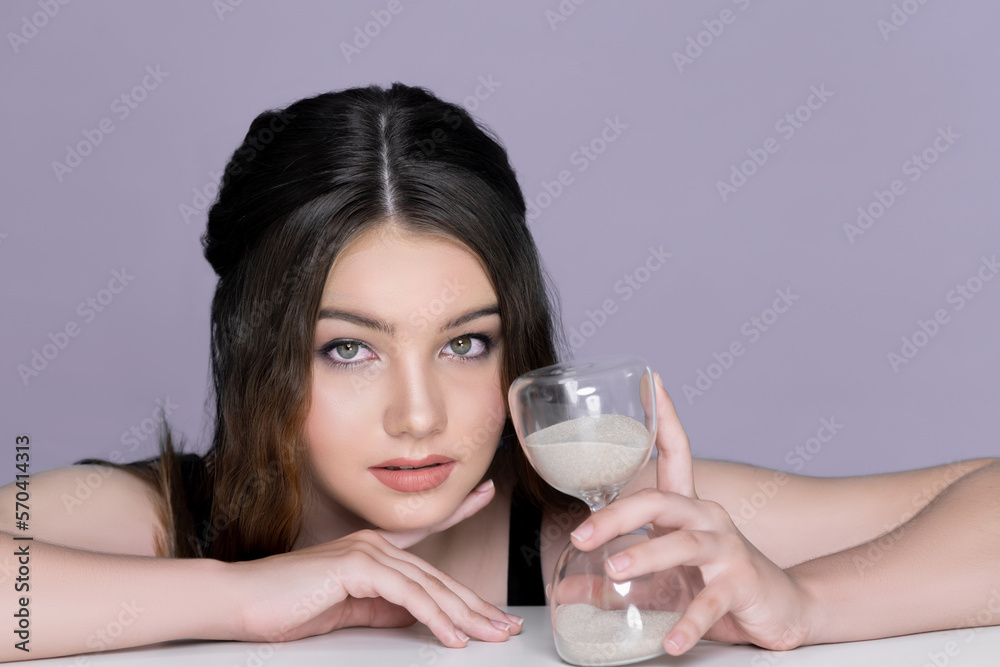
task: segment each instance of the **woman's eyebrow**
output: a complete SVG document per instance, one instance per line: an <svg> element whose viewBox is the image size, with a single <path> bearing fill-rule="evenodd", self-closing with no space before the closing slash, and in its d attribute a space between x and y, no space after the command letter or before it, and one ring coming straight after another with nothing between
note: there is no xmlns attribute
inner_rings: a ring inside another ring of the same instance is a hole
<svg viewBox="0 0 1000 667"><path fill-rule="evenodd" d="M319 319L337 319L353 323L363 327L378 331L390 337L395 336L395 327L384 320L379 318L371 317L348 311L328 308L322 308L319 314ZM461 315L444 324L439 331L443 332L484 316L493 315L499 315L499 307L494 304Z"/></svg>

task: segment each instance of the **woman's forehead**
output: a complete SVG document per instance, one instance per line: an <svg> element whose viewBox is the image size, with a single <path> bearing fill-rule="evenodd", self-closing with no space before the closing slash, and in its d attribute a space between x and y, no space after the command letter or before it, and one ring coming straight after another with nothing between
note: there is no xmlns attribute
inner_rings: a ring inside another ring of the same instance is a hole
<svg viewBox="0 0 1000 667"><path fill-rule="evenodd" d="M460 242L446 237L380 229L362 235L346 246L332 266L327 278L323 296L323 308L376 314L382 319L407 322L432 315L444 321L469 308L485 308L496 304L496 294L479 258Z"/></svg>

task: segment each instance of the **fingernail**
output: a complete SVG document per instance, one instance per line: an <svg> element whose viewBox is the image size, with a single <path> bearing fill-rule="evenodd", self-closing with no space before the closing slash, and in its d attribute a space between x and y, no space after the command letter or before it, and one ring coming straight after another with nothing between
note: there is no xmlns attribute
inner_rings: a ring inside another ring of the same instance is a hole
<svg viewBox="0 0 1000 667"><path fill-rule="evenodd" d="M497 620L491 619L491 623L496 627L501 630L508 632L510 631L511 626L509 623L505 623Z"/></svg>
<svg viewBox="0 0 1000 667"><path fill-rule="evenodd" d="M594 528L592 524L588 522L584 522L571 533L571 536L577 540L583 542L590 538L594 532Z"/></svg>
<svg viewBox="0 0 1000 667"><path fill-rule="evenodd" d="M654 373L654 375L656 383L659 387L659 388L663 389L663 385L661 377L660 377L659 373Z"/></svg>
<svg viewBox="0 0 1000 667"><path fill-rule="evenodd" d="M524 619L518 616L509 613L505 613L505 616L513 623L519 626L523 626Z"/></svg>
<svg viewBox="0 0 1000 667"><path fill-rule="evenodd" d="M667 646L672 648L673 652L679 652L684 644L685 641L683 635L679 634L673 634L668 637L666 641Z"/></svg>
<svg viewBox="0 0 1000 667"><path fill-rule="evenodd" d="M612 571L617 574L624 571L632 563L632 559L628 554L622 553L623 554L618 554L608 559L608 563Z"/></svg>
<svg viewBox="0 0 1000 667"><path fill-rule="evenodd" d="M490 479L478 486L475 490L476 493L483 493L487 491L492 488L493 488L494 484L493 480Z"/></svg>
<svg viewBox="0 0 1000 667"><path fill-rule="evenodd" d="M469 641L469 636L464 633L461 629L456 628L455 633L457 637L460 641L464 643Z"/></svg>

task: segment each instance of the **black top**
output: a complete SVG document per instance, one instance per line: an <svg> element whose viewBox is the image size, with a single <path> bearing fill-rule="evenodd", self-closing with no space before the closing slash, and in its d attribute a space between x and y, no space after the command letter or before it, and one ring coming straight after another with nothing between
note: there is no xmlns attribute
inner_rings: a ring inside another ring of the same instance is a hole
<svg viewBox="0 0 1000 667"><path fill-rule="evenodd" d="M546 604L543 587L540 552L541 511L527 500L522 494L515 490L512 498L510 519L507 584L507 606ZM208 495L211 491L204 479L204 461L202 456L191 452L179 456L183 479L187 489L200 489L202 493L188 493L188 502L198 539L204 545L210 522L210 501Z"/></svg>
<svg viewBox="0 0 1000 667"><path fill-rule="evenodd" d="M545 605L546 601L544 596L540 549L541 522L542 518L541 511L515 490L512 498L510 519L507 588L507 605Z"/></svg>

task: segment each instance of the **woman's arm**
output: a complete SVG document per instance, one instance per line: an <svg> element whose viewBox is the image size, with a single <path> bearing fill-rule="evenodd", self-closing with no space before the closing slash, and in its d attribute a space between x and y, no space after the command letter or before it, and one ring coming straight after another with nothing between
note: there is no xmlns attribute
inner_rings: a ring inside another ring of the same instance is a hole
<svg viewBox="0 0 1000 667"><path fill-rule="evenodd" d="M992 463L961 478L935 498L915 516L882 537L862 545L802 563L785 571L805 589L811 601L806 622L809 631L808 644L876 638L925 631L1000 624L1000 463Z"/></svg>
<svg viewBox="0 0 1000 667"><path fill-rule="evenodd" d="M1000 459L981 458L921 469L861 476L825 478L796 475L740 463L697 459L693 461L694 478L699 497L715 501L725 507L744 536L778 566L786 567L865 543L905 523L950 485L966 475ZM647 485L655 486L655 474Z"/></svg>
<svg viewBox="0 0 1000 667"><path fill-rule="evenodd" d="M909 520L950 485L972 472L1000 461L996 458L982 458L954 462L927 468L861 476L824 478L798 475L743 463L705 459L692 459L693 480L700 498L713 501L725 508L744 537L772 562L784 568L859 545L883 535ZM558 525L557 538L549 541L551 549L543 554L543 571L546 585L557 555L569 540L569 533L578 522L564 519L546 526L546 535L554 534ZM656 464L652 460L636 480L622 492L623 499L645 488L656 488Z"/></svg>
<svg viewBox="0 0 1000 667"><path fill-rule="evenodd" d="M604 564L610 578L624 580L683 565L700 569L701 581L691 580L698 592L664 641L664 649L675 656L685 652L701 637L725 642L749 642L774 650L786 650L808 643L857 640L974 625L1000 625L1000 463L990 463L956 480L937 496L933 484L927 491L927 506L911 518L904 515L895 529L884 537L782 570L763 553L736 527L729 508L697 495L689 442L668 396L658 378L656 487L642 489L613 503L591 516L572 533L575 546L589 551L614 536L650 523L652 537L615 555ZM824 523L829 507L804 498L814 522ZM890 501L903 490L923 492L922 485L910 482L890 493ZM800 523L782 528L792 531L805 527Z"/></svg>
<svg viewBox="0 0 1000 667"><path fill-rule="evenodd" d="M0 625L0 661L51 657L138 646L174 639L217 639L255 641L286 641L356 625L399 627L423 621L447 647L463 647L471 637L486 641L503 641L521 629L516 619L482 600L471 590L392 543L410 544L423 534L391 534L365 530L309 548L250 561L227 563L211 559L179 559L155 557L162 530L156 495L146 483L124 471L80 466L44 472L31 477L28 526L24 531L14 524L15 484L0 489L0 616L10 625ZM492 499L492 485L473 491L441 528L476 511Z"/></svg>
<svg viewBox="0 0 1000 667"><path fill-rule="evenodd" d="M33 474L27 486L29 512L27 530L18 530L14 522L17 485L11 484L0 489L0 618L7 619L0 631L8 639L0 643L0 660L8 661L60 656L148 644L176 638L213 639L234 636L238 609L230 586L222 586L229 576L225 564L215 560L154 558L162 531L157 494L147 483L123 470L83 464Z"/></svg>
<svg viewBox="0 0 1000 667"><path fill-rule="evenodd" d="M177 638L218 639L235 636L232 625L239 616L233 588L220 585L226 580L225 563L204 559L170 559L109 554L67 548L35 540L15 540L14 535L0 532L0 567L5 575L0 603L0 618L6 619L0 631L6 639L0 644L0 661L43 658L136 646Z"/></svg>

